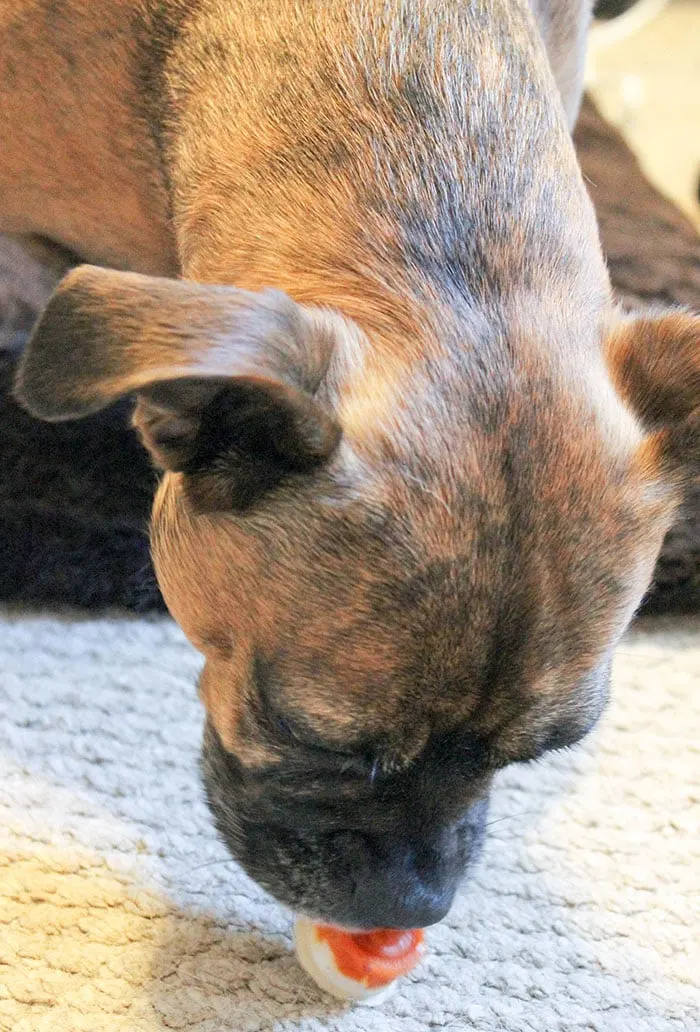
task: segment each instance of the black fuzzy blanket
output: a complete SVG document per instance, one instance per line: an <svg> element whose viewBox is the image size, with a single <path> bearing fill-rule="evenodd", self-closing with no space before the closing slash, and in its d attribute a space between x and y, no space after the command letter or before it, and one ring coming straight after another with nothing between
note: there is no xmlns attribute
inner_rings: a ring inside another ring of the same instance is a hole
<svg viewBox="0 0 700 1032"><path fill-rule="evenodd" d="M77 423L51 425L38 422L19 409L9 396L14 358L6 353L0 357L0 501L0 600L42 605L67 603L87 608L118 607L140 612L164 608L150 565L146 526L156 479L147 456L128 427L128 406L121 406ZM649 185L622 139L587 102L577 129L577 147L597 211L614 284L625 302L677 302L697 307L700 303L700 238L686 217ZM700 611L700 487L689 498L684 516L667 538L645 612Z"/></svg>

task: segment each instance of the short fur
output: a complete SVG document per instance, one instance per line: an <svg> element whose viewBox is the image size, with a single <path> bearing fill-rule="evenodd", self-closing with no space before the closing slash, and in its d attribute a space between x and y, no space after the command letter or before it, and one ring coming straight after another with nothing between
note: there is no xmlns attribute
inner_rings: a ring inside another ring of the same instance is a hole
<svg viewBox="0 0 700 1032"><path fill-rule="evenodd" d="M76 1L10 0L0 15L0 112L11 144L0 153L0 229L43 236L93 263L131 272L80 268L65 278L49 302L21 365L16 393L29 410L46 419L76 418L135 391L141 437L165 471L153 515L153 548L160 584L174 617L207 659L199 689L208 714L202 771L216 821L234 853L262 884L295 908L353 927L426 925L445 914L461 876L478 853L492 771L575 741L594 724L606 699L611 653L647 586L661 542L698 462L699 322L684 311L624 318L614 309L593 215L568 135L578 108L588 4L577 2L364 0L349 4L288 0L102 3L85 16ZM24 134L29 109L37 131Z"/></svg>

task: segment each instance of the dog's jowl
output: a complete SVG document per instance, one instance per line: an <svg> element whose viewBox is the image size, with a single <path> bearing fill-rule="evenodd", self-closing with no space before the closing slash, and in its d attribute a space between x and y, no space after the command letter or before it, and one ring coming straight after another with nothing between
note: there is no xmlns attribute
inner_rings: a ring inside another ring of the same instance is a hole
<svg viewBox="0 0 700 1032"><path fill-rule="evenodd" d="M611 653L647 587L659 547L689 480L699 472L700 322L682 311L623 314L614 305L593 214L569 136L579 105L587 0L395 0L101 1L8 0L0 11L0 231L76 254L82 264L59 281L23 357L15 392L30 412L49 420L77 418L133 394L135 424L163 474L153 513L153 548L160 583L172 614L206 659L199 689L206 713L202 771L214 818L232 852L264 887L301 912L349 927L412 927L440 920L481 845L492 772L576 741L594 724L606 700Z"/></svg>

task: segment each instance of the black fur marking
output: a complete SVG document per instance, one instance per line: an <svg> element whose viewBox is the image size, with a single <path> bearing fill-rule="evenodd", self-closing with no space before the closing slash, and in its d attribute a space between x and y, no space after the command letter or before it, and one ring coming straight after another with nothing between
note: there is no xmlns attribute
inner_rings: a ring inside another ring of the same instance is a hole
<svg viewBox="0 0 700 1032"><path fill-rule="evenodd" d="M174 102L166 80L167 65L189 21L195 16L206 0L171 0L167 4L156 0L146 0L142 8L135 16L132 24L133 36L135 42L134 77L138 85L141 104L141 115L160 158L162 176L169 194L171 186L168 170L167 153L167 140L171 126L176 120Z"/></svg>
<svg viewBox="0 0 700 1032"><path fill-rule="evenodd" d="M313 768L306 771L282 768L280 777L270 778L267 772L247 772L223 747L213 728L207 727L202 758L202 770L207 797L217 826L230 849L249 874L281 900L295 908L345 925L411 927L437 922L449 908L459 881L480 852L486 816L488 780L475 776L469 758L461 774L454 767L446 780L444 765L474 755L470 748L454 754L454 743L439 743L419 769L373 781L368 777Z"/></svg>

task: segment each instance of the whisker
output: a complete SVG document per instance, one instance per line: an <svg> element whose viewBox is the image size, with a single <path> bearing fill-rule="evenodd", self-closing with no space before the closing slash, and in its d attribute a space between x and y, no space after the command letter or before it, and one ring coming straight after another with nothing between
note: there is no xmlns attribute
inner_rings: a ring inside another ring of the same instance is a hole
<svg viewBox="0 0 700 1032"><path fill-rule="evenodd" d="M212 867L225 865L236 864L236 860L232 858L221 858L223 859L214 860L202 863L189 868L190 872L193 872Z"/></svg>
<svg viewBox="0 0 700 1032"><path fill-rule="evenodd" d="M618 656L645 659L656 659L662 662L666 657L664 650L660 647L657 651L645 650L631 646L618 646L615 650L614 656Z"/></svg>
<svg viewBox="0 0 700 1032"><path fill-rule="evenodd" d="M486 823L484 827L489 828L504 821L511 820L523 817L536 815L537 811L526 811L519 813L506 815L495 819Z"/></svg>

